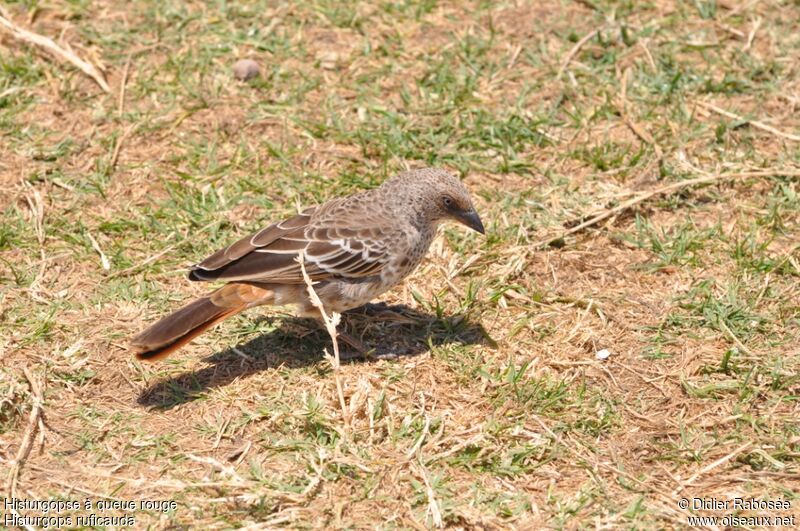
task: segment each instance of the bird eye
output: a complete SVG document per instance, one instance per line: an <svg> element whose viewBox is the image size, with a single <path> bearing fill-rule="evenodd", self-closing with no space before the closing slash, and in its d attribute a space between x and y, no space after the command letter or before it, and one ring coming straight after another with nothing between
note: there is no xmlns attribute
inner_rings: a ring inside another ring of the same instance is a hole
<svg viewBox="0 0 800 531"><path fill-rule="evenodd" d="M443 201L443 203L445 207L449 207L452 206L453 201L450 197L446 196L444 196Z"/></svg>

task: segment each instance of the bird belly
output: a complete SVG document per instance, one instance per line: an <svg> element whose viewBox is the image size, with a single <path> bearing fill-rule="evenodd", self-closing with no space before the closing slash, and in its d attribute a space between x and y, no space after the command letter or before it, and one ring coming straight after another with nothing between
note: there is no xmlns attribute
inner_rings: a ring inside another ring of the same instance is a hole
<svg viewBox="0 0 800 531"><path fill-rule="evenodd" d="M393 284L388 284L379 279L372 281L362 282L334 281L327 284L317 292L327 312L334 311L340 313L364 305L391 288Z"/></svg>
<svg viewBox="0 0 800 531"><path fill-rule="evenodd" d="M419 244L401 257L385 265L380 275L363 278L340 278L321 282L315 285L315 290L327 312L333 312L341 313L364 305L376 298L398 284L414 270L422 260L432 238L427 234ZM299 309L301 315L313 316L319 314L307 300Z"/></svg>

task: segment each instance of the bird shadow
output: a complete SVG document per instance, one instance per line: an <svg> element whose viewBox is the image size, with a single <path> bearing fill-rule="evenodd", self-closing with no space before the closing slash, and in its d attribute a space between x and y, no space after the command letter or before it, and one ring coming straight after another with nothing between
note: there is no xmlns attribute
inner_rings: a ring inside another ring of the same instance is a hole
<svg viewBox="0 0 800 531"><path fill-rule="evenodd" d="M167 410L202 397L208 390L224 386L235 380L269 369L279 367L292 369L313 366L323 359L322 352L325 347L331 352L329 336L314 320L292 317L281 321L278 328L236 346L217 352L204 359L208 365L200 369L160 380L144 389L137 400L140 405L157 409ZM390 305L379 303L367 305L344 313L342 324L353 336L358 330L358 337L373 351L369 357L358 356L339 341L342 352L341 358L348 363L370 363L376 360L416 356L434 347L450 344L470 345L477 344L497 346L481 324L470 321L468 317L462 314L446 317L418 311L405 305ZM260 317L257 322L272 320L268 317Z"/></svg>

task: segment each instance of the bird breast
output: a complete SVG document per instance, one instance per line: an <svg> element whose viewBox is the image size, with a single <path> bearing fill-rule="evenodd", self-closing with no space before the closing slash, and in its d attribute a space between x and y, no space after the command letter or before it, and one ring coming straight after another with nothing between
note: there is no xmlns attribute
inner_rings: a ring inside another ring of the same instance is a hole
<svg viewBox="0 0 800 531"><path fill-rule="evenodd" d="M318 288L317 292L327 311L343 312L366 304L398 284L418 266L424 257L432 239L429 235L417 234L412 245L408 245L404 242L398 242L398 247L392 258L382 269L381 273L370 277L354 279L350 278L340 278L326 282Z"/></svg>

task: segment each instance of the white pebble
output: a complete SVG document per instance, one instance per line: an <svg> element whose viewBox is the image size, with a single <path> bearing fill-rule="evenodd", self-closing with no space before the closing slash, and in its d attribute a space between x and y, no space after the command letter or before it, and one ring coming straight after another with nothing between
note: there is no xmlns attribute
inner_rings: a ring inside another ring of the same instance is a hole
<svg viewBox="0 0 800 531"><path fill-rule="evenodd" d="M608 349L603 349L596 352L596 359L601 360L602 360L606 359L610 357L611 353Z"/></svg>

